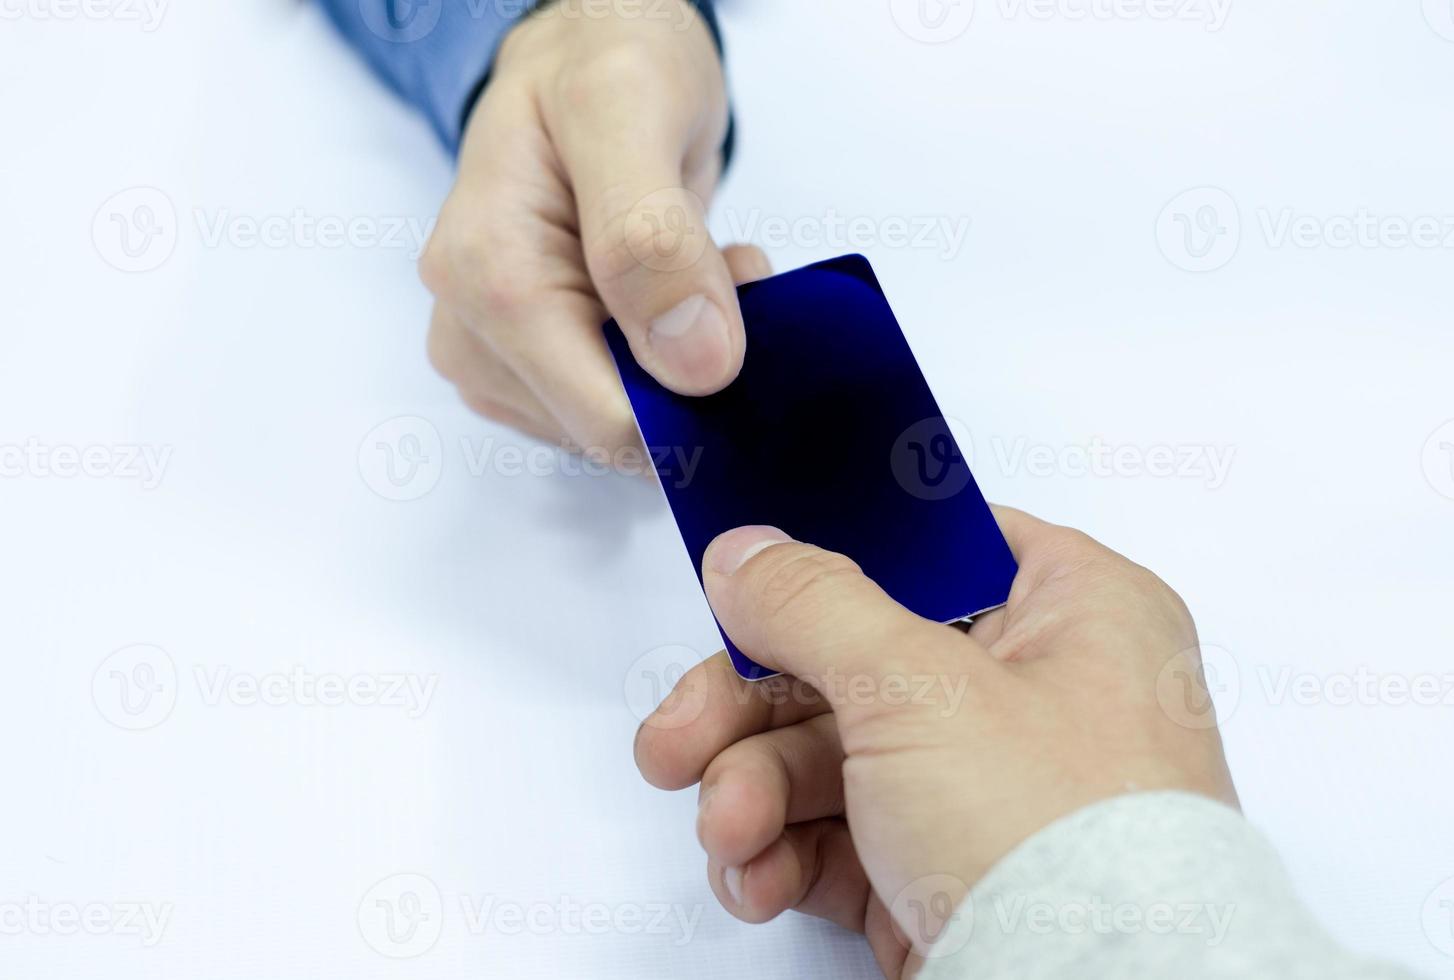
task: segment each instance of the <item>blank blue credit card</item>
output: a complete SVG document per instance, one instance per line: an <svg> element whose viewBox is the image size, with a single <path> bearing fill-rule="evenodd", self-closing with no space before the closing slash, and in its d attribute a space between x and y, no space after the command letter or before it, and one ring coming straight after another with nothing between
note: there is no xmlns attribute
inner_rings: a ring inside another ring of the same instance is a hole
<svg viewBox="0 0 1454 980"><path fill-rule="evenodd" d="M738 291L746 329L745 366L730 387L709 397L680 396L663 387L637 365L615 321L606 324L607 339L669 504L700 581L703 553L717 534L742 525L774 525L796 539L848 555L897 602L926 619L950 624L1005 603L1017 566L903 335L868 260L854 254L741 286ZM722 631L727 650L740 676L752 681L772 676Z"/></svg>

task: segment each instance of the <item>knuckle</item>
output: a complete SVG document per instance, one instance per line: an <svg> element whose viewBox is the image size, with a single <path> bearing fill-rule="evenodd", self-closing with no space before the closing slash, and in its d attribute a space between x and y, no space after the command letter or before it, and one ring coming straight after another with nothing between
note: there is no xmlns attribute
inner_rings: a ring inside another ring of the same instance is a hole
<svg viewBox="0 0 1454 980"><path fill-rule="evenodd" d="M1160 609L1164 616L1170 621L1190 624L1194 621L1190 610L1179 593L1157 574L1146 568L1137 564L1126 562L1130 567L1127 579L1130 589L1137 594L1143 596L1148 603Z"/></svg>
<svg viewBox="0 0 1454 980"><path fill-rule="evenodd" d="M1050 573L1060 578L1074 573L1114 574L1129 564L1124 558L1081 531L1067 527L1053 526L1047 529L1036 560Z"/></svg>
<svg viewBox="0 0 1454 980"><path fill-rule="evenodd" d="M623 269L633 268L641 264L642 257L652 255L660 246L660 234L658 230L665 222L665 208L657 201L642 202L633 205L615 222L617 229L608 257L614 258Z"/></svg>
<svg viewBox="0 0 1454 980"><path fill-rule="evenodd" d="M437 318L428 332L426 339L426 353L429 363L440 376L451 382L458 382L462 375L462 360L457 345L447 329L442 326Z"/></svg>
<svg viewBox="0 0 1454 980"><path fill-rule="evenodd" d="M441 243L441 236L437 233L431 236L417 263L417 272L421 281L431 294L440 295L447 287L449 270L445 247Z"/></svg>
<svg viewBox="0 0 1454 980"><path fill-rule="evenodd" d="M1084 532L1074 528L1055 526L1051 532L1054 549L1067 558L1099 558L1107 554L1107 549Z"/></svg>
<svg viewBox="0 0 1454 980"><path fill-rule="evenodd" d="M601 230L588 245L587 260L593 280L603 284L617 283L643 267L642 256L650 255L656 239L655 224L645 218L646 210L638 200L630 199L634 192L622 187L605 190L594 204L602 219Z"/></svg>
<svg viewBox="0 0 1454 980"><path fill-rule="evenodd" d="M591 241L587 256L592 276L599 284L611 285L636 276L636 287L651 290L654 283L665 282L658 273L676 277L697 267L707 253L710 239L700 205L687 190L666 187L634 200L627 199L640 191L613 191L603 195L598 204L604 219L601 232Z"/></svg>
<svg viewBox="0 0 1454 980"><path fill-rule="evenodd" d="M769 549L764 555L756 579L759 614L785 628L809 624L823 615L844 589L861 579L862 573L858 566L847 557L800 545Z"/></svg>
<svg viewBox="0 0 1454 980"><path fill-rule="evenodd" d="M510 231L497 221L483 221L436 232L419 261L419 275L426 287L436 296L447 295L464 300L476 308L498 315L509 315L519 311L528 300L529 278L517 273L504 259L515 252Z"/></svg>
<svg viewBox="0 0 1454 980"><path fill-rule="evenodd" d="M609 230L598 236L589 244L586 256L587 264L592 281L604 289L620 285L642 266L634 251L635 246L629 243L624 228L624 219L614 219L609 224Z"/></svg>
<svg viewBox="0 0 1454 980"><path fill-rule="evenodd" d="M471 292L478 307L492 316L509 321L519 317L531 302L528 283L495 265L485 265L471 283Z"/></svg>
<svg viewBox="0 0 1454 980"><path fill-rule="evenodd" d="M463 216L473 210L456 192L448 198L442 207L435 226L417 263L417 269L421 280L432 293L439 295L449 290L458 269L468 267L463 260L470 244L472 225Z"/></svg>

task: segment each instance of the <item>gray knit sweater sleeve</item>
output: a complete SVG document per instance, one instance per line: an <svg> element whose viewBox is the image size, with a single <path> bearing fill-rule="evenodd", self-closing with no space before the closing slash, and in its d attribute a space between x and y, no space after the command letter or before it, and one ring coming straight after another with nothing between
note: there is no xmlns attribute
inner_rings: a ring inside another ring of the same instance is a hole
<svg viewBox="0 0 1454 980"><path fill-rule="evenodd" d="M1084 808L1043 829L1002 859L970 893L932 945L918 980L1097 978L1260 978L1338 980L1411 977L1402 969L1361 959L1337 947L1302 905L1270 844L1236 810L1187 793L1157 792L1122 796Z"/></svg>

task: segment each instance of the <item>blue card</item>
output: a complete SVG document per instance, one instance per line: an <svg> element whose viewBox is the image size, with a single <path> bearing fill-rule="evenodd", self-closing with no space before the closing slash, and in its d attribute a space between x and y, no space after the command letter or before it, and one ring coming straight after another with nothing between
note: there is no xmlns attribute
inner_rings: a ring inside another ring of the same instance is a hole
<svg viewBox="0 0 1454 980"><path fill-rule="evenodd" d="M646 444L700 581L703 552L718 534L741 525L775 525L795 539L848 555L895 600L924 618L949 624L1004 604L1018 567L933 396L866 258L853 254L742 286L738 289L746 330L745 362L739 377L721 393L701 398L678 395L663 387L636 364L615 321L605 325L609 344ZM773 675L736 647L723 631L725 646L740 676L752 681Z"/></svg>

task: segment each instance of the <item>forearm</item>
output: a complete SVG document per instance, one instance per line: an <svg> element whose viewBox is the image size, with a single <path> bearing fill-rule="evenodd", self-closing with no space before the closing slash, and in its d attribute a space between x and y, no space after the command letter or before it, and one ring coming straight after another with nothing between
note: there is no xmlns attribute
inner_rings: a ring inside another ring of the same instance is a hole
<svg viewBox="0 0 1454 980"><path fill-rule="evenodd" d="M974 890L932 948L920 980L1015 977L1021 980L1068 977L1305 978L1320 980L1407 977L1400 969L1360 959L1337 947L1302 905L1270 844L1234 810L1201 797L1180 793L1141 793L1091 805L1039 832L996 865Z"/></svg>

